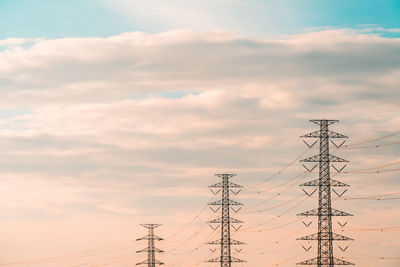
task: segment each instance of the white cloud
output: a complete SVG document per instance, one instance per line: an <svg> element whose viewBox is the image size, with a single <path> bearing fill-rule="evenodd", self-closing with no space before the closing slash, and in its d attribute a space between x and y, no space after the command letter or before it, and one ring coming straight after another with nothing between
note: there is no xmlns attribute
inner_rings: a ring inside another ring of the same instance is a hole
<svg viewBox="0 0 400 267"><path fill-rule="evenodd" d="M26 48L21 40L3 41L8 44L0 54L0 100L1 152L0 163L2 177L19 178L3 180L3 186L16 189L3 194L5 217L26 218L36 213L35 221L45 222L75 215L71 220L130 215L136 223L142 218L172 221L177 210L182 210L181 224L190 219L188 214L193 214L192 206L204 205L205 190L195 190L216 182L212 172L228 170L240 173L236 182L246 185L264 178L293 159L304 150L298 136L314 129L307 119L324 117L342 120L334 129L349 136L353 142L397 131L400 119L398 75L400 67L400 43L398 39L391 39L344 30L325 31L287 37L281 41L244 38L221 32L197 32L184 30L157 34L127 33L107 38L72 38L52 40L38 40ZM397 159L398 147L392 146L384 150L360 150L344 151L342 156L353 162L349 168L357 169ZM380 192L392 191L399 186L394 172L379 178L358 174L343 178L354 186L354 194L373 190L378 184ZM300 164L295 164L285 173L270 183L278 183L301 169ZM360 222L370 214L357 203L350 207L359 211ZM12 207L19 207L21 213L12 212ZM301 192L293 189L288 194L295 195ZM26 197L26 201L20 204L16 199ZM386 224L393 222L383 215ZM393 202L384 207L393 209Z"/></svg>

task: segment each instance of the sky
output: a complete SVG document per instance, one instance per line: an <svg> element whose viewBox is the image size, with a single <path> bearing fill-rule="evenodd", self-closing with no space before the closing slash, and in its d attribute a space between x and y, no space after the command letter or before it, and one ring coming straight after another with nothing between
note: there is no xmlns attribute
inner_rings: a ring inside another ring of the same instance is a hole
<svg viewBox="0 0 400 267"><path fill-rule="evenodd" d="M0 0L0 247L0 266L64 267L69 266L104 266L127 267L146 258L134 252L146 246L135 239L147 234L141 223L161 223L156 233L166 239L157 245L166 252L159 258L169 266L217 266L203 261L214 256L204 243L218 238L218 232L211 229L206 222L217 216L205 206L214 199L207 187L220 181L215 173L237 173L232 181L245 187L235 199L245 205L235 216L246 223L232 237L247 243L235 256L248 262L236 266L290 266L316 256L316 244L298 241L298 237L315 232L317 222L309 218L303 220L295 215L317 207L317 198L306 196L297 185L318 178L316 173L304 174L304 169L298 160L318 153L316 149L308 149L299 136L318 129L309 119L336 119L340 122L331 126L332 130L348 136L347 147L332 149L334 154L350 161L343 174L332 173L332 178L352 185L343 197L333 202L335 208L354 214L348 224L346 218L335 218L333 222L335 231L355 239L339 246L349 249L343 252L335 245L335 254L359 266L372 267L394 267L399 265L400 245L398 235L400 182L398 176L400 126L400 1L293 1L217 0L212 1L60 0Z"/></svg>

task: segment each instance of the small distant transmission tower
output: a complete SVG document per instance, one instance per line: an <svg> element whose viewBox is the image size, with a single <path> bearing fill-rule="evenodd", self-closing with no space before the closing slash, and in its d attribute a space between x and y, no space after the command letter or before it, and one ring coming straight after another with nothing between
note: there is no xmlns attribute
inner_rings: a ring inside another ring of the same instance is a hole
<svg viewBox="0 0 400 267"><path fill-rule="evenodd" d="M336 148L340 148L344 144L345 140L338 144L331 139L345 139L348 137L343 135L329 130L329 126L339 121L337 120L309 120L320 126L320 130L301 136L303 138L315 138L319 139L319 155L313 156L300 161L307 163L318 163L310 168L304 165L308 172L312 172L319 164L319 179L299 185L304 186L317 187L319 195L318 209L313 210L298 214L298 216L318 216L318 233L309 235L298 239L299 240L318 240L318 254L316 258L297 263L297 265L316 265L319 267L332 267L335 265L354 265L354 264L334 257L333 245L333 241L348 241L353 239L337 234L332 232L332 216L352 216L351 214L331 208L331 190L340 197L348 190L345 190L340 194L331 187L348 187L348 185L330 178L330 168L331 166L339 173L347 166L337 167L331 163L339 163L346 164L348 161L330 154L329 151L329 146L331 142ZM304 141L310 149L318 142L318 140L311 145ZM311 196L317 189L310 194L305 191L307 195Z"/></svg>
<svg viewBox="0 0 400 267"><path fill-rule="evenodd" d="M136 264L137 265L146 265L149 267L154 267L157 265L163 265L165 264L161 262L157 260L156 261L155 254L158 253L162 253L163 251L157 248L155 248L155 240L160 241L164 239L154 235L154 229L162 225L158 224L142 224L140 225L148 229L148 235L145 236L141 238L137 239L137 241L146 240L148 241L148 247L144 249L137 251L137 253L140 253L147 252L147 260L144 261Z"/></svg>
<svg viewBox="0 0 400 267"><path fill-rule="evenodd" d="M238 259L231 256L231 245L244 245L245 243L231 239L231 227L236 231L240 229L242 221L230 217L230 209L236 213L242 208L239 207L235 210L234 206L240 206L243 204L230 199L230 191L236 196L241 190L242 186L230 182L229 179L237 175L235 174L215 174L222 179L222 182L209 186L210 190L216 195L221 192L221 199L208 204L213 212L216 212L221 209L221 217L208 222L211 224L219 224L216 226L209 225L215 230L221 227L221 239L206 243L210 245L220 245L220 257L219 257L206 261L211 263L215 263L219 262L221 267L231 267L231 263L242 263L246 261ZM238 254L241 250L236 249ZM217 209L213 207L217 205Z"/></svg>

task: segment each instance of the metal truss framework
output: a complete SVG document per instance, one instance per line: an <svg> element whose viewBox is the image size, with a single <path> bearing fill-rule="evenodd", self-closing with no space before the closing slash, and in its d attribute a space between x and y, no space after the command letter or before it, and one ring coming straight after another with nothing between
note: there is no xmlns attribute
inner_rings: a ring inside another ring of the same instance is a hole
<svg viewBox="0 0 400 267"><path fill-rule="evenodd" d="M310 163L316 163L316 165L309 167L302 165L311 173L319 165L319 179L299 185L305 187L318 187L310 194L305 191L307 195L311 196L318 189L319 196L318 199L318 209L312 210L298 214L298 216L318 216L318 233L299 238L297 240L318 240L318 253L316 258L297 263L297 265L316 265L319 267L332 267L336 265L353 265L355 264L334 257L333 245L333 241L348 241L353 239L337 234L332 232L332 216L352 216L351 214L331 208L331 190L340 197L348 190L346 189L340 194L332 188L339 187L345 188L350 186L346 184L335 180L330 179L330 168L331 166L339 173L345 168L348 161L330 154L329 150L330 142L338 149L346 142L342 140L340 144L333 141L332 139L346 140L347 136L329 130L329 126L339 121L337 120L312 120L310 121L320 126L320 130L301 136L303 138L319 138L319 154L302 160L299 162ZM318 140L311 145L305 142L310 149L318 142ZM338 168L333 163L344 165Z"/></svg>
<svg viewBox="0 0 400 267"><path fill-rule="evenodd" d="M165 264L159 261L155 259L157 258L155 257L156 253L160 253L164 252L161 249L155 248L155 240L160 241L164 239L154 235L154 229L162 225L158 224L142 224L140 225L148 229L148 235L145 236L141 238L137 239L137 241L146 240L148 241L148 247L141 250L137 251L137 253L141 253L146 252L147 254L147 260L144 261L136 264L137 265L146 265L149 267L154 267L157 265L163 265Z"/></svg>
<svg viewBox="0 0 400 267"><path fill-rule="evenodd" d="M221 193L221 199L208 204L213 212L218 212L221 208L221 217L208 222L213 230L217 230L221 226L221 239L209 242L206 244L213 245L220 245L220 257L219 257L206 261L212 263L220 263L220 267L231 267L233 263L242 263L246 261L231 256L231 245L244 245L245 243L231 239L231 227L236 231L240 229L243 222L234 218L230 217L230 212L231 210L236 213L241 209L242 204L236 201L230 199L230 193L237 195L241 190L242 186L234 183L230 182L230 178L237 176L234 174L215 174L222 179L222 182L209 186L210 190L216 195ZM238 253L242 250L235 249ZM215 228L212 224L218 224Z"/></svg>

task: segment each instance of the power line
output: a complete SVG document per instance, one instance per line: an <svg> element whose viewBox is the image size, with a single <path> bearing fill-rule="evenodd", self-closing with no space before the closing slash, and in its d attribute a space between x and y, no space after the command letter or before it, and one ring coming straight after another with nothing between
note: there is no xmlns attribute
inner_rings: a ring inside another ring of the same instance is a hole
<svg viewBox="0 0 400 267"><path fill-rule="evenodd" d="M362 146L346 147L342 148L345 149L360 149L375 148L384 147L397 144L400 144L400 141L395 141L393 142L387 143L374 145Z"/></svg>
<svg viewBox="0 0 400 267"><path fill-rule="evenodd" d="M292 161L279 170L263 180L252 185L248 186L243 189L243 191L249 191L254 188L257 187L262 184L267 182L272 179L281 174L291 166L295 163L307 153L312 148L309 148L303 152L299 155ZM258 191L257 192L258 194Z"/></svg>
<svg viewBox="0 0 400 267"><path fill-rule="evenodd" d="M252 212L242 212L245 214L253 214L260 213L274 209L284 206L301 198L303 198L306 196L299 196L295 197L286 201L270 207L257 210L256 210Z"/></svg>
<svg viewBox="0 0 400 267"><path fill-rule="evenodd" d="M186 229L192 225L196 220L200 218L201 214L207 209L207 206L205 206L200 209L200 210L190 221L173 234L170 235L166 237L164 241L170 242L174 242L169 239L178 235L184 231ZM215 196L212 196L208 199L207 203L213 200Z"/></svg>
<svg viewBox="0 0 400 267"><path fill-rule="evenodd" d="M301 218L297 218L297 219L291 221L280 225L267 228L252 230L243 230L243 232L263 232L272 230L279 229L292 224L297 222L301 220Z"/></svg>
<svg viewBox="0 0 400 267"><path fill-rule="evenodd" d="M183 254L186 255L180 259L172 264L171 265L171 266L175 266L177 264L181 262L189 256L193 254L193 253L197 251L203 246L207 243L206 242L210 241L210 239L215 237L216 232L212 231L206 238L201 241L199 245L197 245L195 249L187 252L187 253ZM202 262L204 262L203 260Z"/></svg>
<svg viewBox="0 0 400 267"><path fill-rule="evenodd" d="M302 204L308 198L304 198L291 207L285 210L279 214L267 220L252 226L247 227L243 229L243 231L247 231L266 224L277 219L282 217L282 215L286 214Z"/></svg>
<svg viewBox="0 0 400 267"><path fill-rule="evenodd" d="M342 199L344 200L378 200L385 199L385 197L397 196L400 195L400 192L396 192L392 193L382 194L376 195L366 196L362 196L346 197Z"/></svg>
<svg viewBox="0 0 400 267"><path fill-rule="evenodd" d="M359 253L349 252L343 252L345 253L359 256L363 256L367 258L358 258L356 259L361 259L374 260L372 259L381 260L400 260L400 257L393 257L379 256L368 254Z"/></svg>
<svg viewBox="0 0 400 267"><path fill-rule="evenodd" d="M291 182L293 182L287 187L275 194L271 197L267 199L260 201L260 202L249 206L244 209L246 211L253 209L262 205L274 199L278 196L285 192L296 185L299 180L304 177L306 173L304 172L300 174L295 176L296 177L291 178L277 186L273 187L276 188L277 188L283 185L285 185Z"/></svg>
<svg viewBox="0 0 400 267"><path fill-rule="evenodd" d="M177 246L176 246L172 249L167 252L170 254L174 251L175 251L179 248L186 244L187 242L191 240L195 237L199 235L200 231L202 231L205 227L206 225L207 227L208 223L205 223L195 234L186 239L181 243ZM205 241L201 243L202 245Z"/></svg>
<svg viewBox="0 0 400 267"><path fill-rule="evenodd" d="M128 258L126 257L127 255L124 257L112 259L113 260L109 261L110 259L94 262L85 263L84 265L90 265L90 267L96 267L113 265L116 263L130 262L134 261L137 257L132 257L132 254L130 254ZM77 265L73 265L75 266L79 266ZM73 267L73 266L69 266L69 267ZM100 262L102 263L99 263Z"/></svg>
<svg viewBox="0 0 400 267"><path fill-rule="evenodd" d="M308 253L307 250L305 253L304 251L300 253L293 256L291 256L285 259L284 260L277 263L270 265L273 266L280 266L282 264L287 262L291 260L299 257Z"/></svg>
<svg viewBox="0 0 400 267"><path fill-rule="evenodd" d="M100 264L94 266L99 266L108 265L112 263L118 262L122 260L125 261L129 260L130 261L134 260L138 257L135 255L133 256L130 252L130 254L123 255L112 257L108 257L105 259L101 259L88 261L70 265L69 267L78 267L82 266L89 265L93 266L93 264ZM111 261L111 262L108 261L112 260Z"/></svg>
<svg viewBox="0 0 400 267"><path fill-rule="evenodd" d="M0 266L23 265L39 263L50 263L57 262L72 261L78 259L107 254L108 253L112 253L118 251L124 250L132 247L135 241L128 241L121 243L112 245L97 249L74 253L68 254L66 255L49 257L36 259L21 261L10 262L0 263Z"/></svg>
<svg viewBox="0 0 400 267"><path fill-rule="evenodd" d="M341 230L342 232L351 231L377 231L381 232L388 231L396 231L400 230L400 225L396 225L398 226L391 226L375 228L367 228L355 227L343 229Z"/></svg>
<svg viewBox="0 0 400 267"><path fill-rule="evenodd" d="M198 212L199 213L195 215L193 219L192 219L185 225L180 229L173 234L172 234L164 239L167 240L171 238L176 236L185 230L193 224L201 215L206 209L208 207L204 207Z"/></svg>
<svg viewBox="0 0 400 267"><path fill-rule="evenodd" d="M359 142L346 145L343 146L343 148L346 148L359 145L365 144L381 140L400 134L400 131L399 131L386 135L380 137L367 140Z"/></svg>

